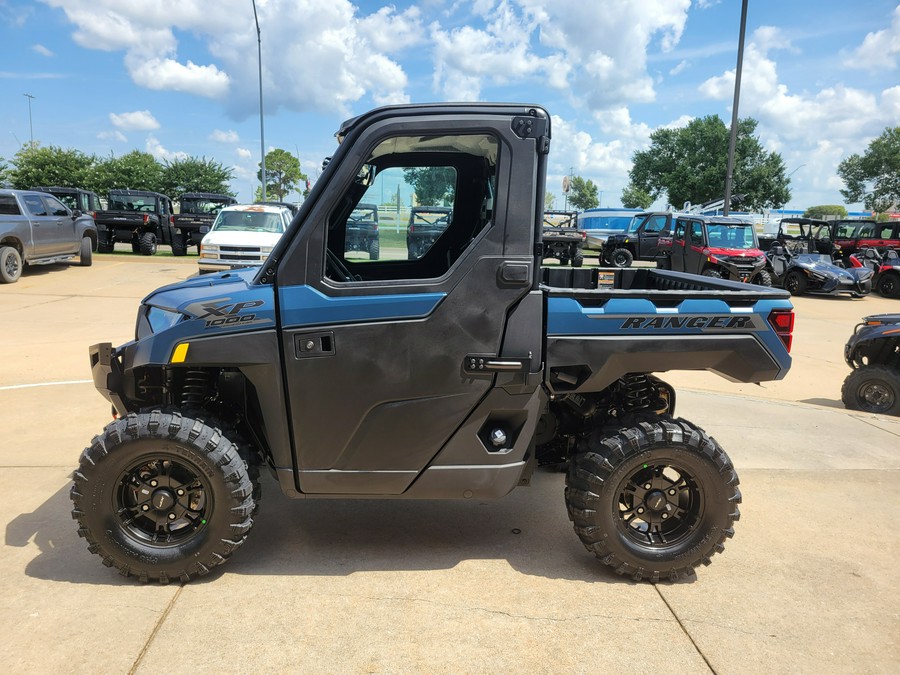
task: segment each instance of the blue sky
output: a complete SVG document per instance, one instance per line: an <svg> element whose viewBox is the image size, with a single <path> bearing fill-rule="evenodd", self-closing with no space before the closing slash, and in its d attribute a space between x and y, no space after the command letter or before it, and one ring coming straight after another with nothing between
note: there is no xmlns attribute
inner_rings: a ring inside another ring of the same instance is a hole
<svg viewBox="0 0 900 675"><path fill-rule="evenodd" d="M554 117L549 189L558 193L562 176L570 170L599 184L602 206L618 206L634 151L646 148L653 129L686 125L694 117L717 114L730 123L741 2L734 0L430 0L391 3L341 0L257 0L263 43L265 144L298 153L305 171L315 177L322 158L334 152L333 134L343 119L385 103L455 100L519 101L544 105ZM234 189L241 199L250 199L260 155L257 47L251 0L0 0L0 28L5 55L0 66L0 157L9 158L30 138L28 97L35 141L105 155L145 149L161 159L185 155L206 156L235 169ZM781 152L791 179L791 208L842 202L835 167L845 156L860 151L887 126L900 124L900 5L895 0L852 3L841 0L750 0L740 114L759 119L758 135L766 149Z"/></svg>

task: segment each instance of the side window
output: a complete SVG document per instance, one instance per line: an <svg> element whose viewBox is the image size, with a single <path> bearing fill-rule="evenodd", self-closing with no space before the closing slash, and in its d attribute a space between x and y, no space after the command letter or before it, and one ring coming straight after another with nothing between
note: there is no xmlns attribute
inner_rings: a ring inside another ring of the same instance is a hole
<svg viewBox="0 0 900 675"><path fill-rule="evenodd" d="M703 238L702 225L700 222L692 221L691 223L690 238L692 244L694 245L703 246Z"/></svg>
<svg viewBox="0 0 900 675"><path fill-rule="evenodd" d="M890 223L886 223L881 226L880 234L878 234L878 238L883 239L888 239L892 238L893 230L893 225Z"/></svg>
<svg viewBox="0 0 900 675"><path fill-rule="evenodd" d="M875 226L872 224L866 224L860 226L855 235L856 237L861 238L871 238L875 236Z"/></svg>
<svg viewBox="0 0 900 675"><path fill-rule="evenodd" d="M362 167L345 200L329 218L326 259L326 277L337 282L402 279L425 279L441 277L470 248L481 232L492 223L495 174L499 145L493 136L481 134L431 137L394 137L379 144Z"/></svg>
<svg viewBox="0 0 900 675"><path fill-rule="evenodd" d="M677 220L673 236L675 240L683 241L685 237L686 227L686 221L682 220Z"/></svg>
<svg viewBox="0 0 900 675"><path fill-rule="evenodd" d="M29 213L34 216L47 216L48 214L43 201L38 195L27 195L22 198Z"/></svg>
<svg viewBox="0 0 900 675"><path fill-rule="evenodd" d="M666 216L652 216L645 226L645 232L650 233L658 233L665 229L666 221Z"/></svg>
<svg viewBox="0 0 900 675"><path fill-rule="evenodd" d="M70 214L69 209L55 197L47 195L44 199L46 203L49 214L55 216L65 216Z"/></svg>
<svg viewBox="0 0 900 675"><path fill-rule="evenodd" d="M0 215L20 215L20 211L14 195L0 195Z"/></svg>

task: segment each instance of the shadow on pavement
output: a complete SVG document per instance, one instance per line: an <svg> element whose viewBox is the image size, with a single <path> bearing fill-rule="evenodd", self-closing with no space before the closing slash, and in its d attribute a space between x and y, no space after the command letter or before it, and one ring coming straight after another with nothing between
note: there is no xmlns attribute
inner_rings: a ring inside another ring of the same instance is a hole
<svg viewBox="0 0 900 675"><path fill-rule="evenodd" d="M505 560L518 572L532 576L599 583L634 583L602 565L578 540L567 517L563 499L563 475L556 473L536 472L530 488L520 488L498 501L316 500L294 500L283 496L274 480L264 476L261 507L247 541L228 563L208 576L193 582L214 581L222 572L249 575L345 576L359 572L448 570L467 560ZM6 526L6 546L25 547L32 539L41 552L26 564L26 575L52 581L114 585L139 582L120 578L114 570L104 567L99 557L89 553L84 539L78 537L66 485L33 512L19 515ZM695 575L684 580L693 583Z"/></svg>
<svg viewBox="0 0 900 675"><path fill-rule="evenodd" d="M846 409L841 400L836 400L821 398L811 398L809 399L803 399L798 402L802 403L844 410Z"/></svg>

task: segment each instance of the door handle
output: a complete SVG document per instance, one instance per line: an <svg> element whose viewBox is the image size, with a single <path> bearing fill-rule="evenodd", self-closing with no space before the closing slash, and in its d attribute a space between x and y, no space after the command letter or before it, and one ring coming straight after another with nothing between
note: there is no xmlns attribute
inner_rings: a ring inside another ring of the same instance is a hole
<svg viewBox="0 0 900 675"><path fill-rule="evenodd" d="M476 374L502 372L513 372L524 371L530 364L532 356L522 357L502 358L491 355L481 355L473 354L465 356L463 367L464 372L468 374Z"/></svg>

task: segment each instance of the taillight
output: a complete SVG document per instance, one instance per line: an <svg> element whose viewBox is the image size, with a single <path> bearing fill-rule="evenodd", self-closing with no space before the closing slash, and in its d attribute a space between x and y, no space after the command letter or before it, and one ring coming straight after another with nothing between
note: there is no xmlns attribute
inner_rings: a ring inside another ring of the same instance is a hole
<svg viewBox="0 0 900 675"><path fill-rule="evenodd" d="M146 224L149 222L149 216L148 214L144 214L143 217L143 223Z"/></svg>
<svg viewBox="0 0 900 675"><path fill-rule="evenodd" d="M174 215L170 215L169 218L169 220L170 224L174 225Z"/></svg>
<svg viewBox="0 0 900 675"><path fill-rule="evenodd" d="M775 309L770 312L768 320L774 330L785 346L788 352L790 352L792 343L792 333L794 326L794 313L792 309Z"/></svg>

